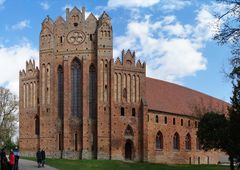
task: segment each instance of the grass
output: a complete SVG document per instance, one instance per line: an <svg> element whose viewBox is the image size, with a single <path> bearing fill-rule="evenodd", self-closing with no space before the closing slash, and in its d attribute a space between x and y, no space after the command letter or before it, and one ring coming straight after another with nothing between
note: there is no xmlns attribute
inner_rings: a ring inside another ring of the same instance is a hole
<svg viewBox="0 0 240 170"><path fill-rule="evenodd" d="M75 160L55 159L46 159L46 164L61 170L229 170L229 166L209 165L169 165L165 164L143 163L131 163L119 161L109 160ZM25 157L21 159L35 160L35 158L27 158Z"/></svg>

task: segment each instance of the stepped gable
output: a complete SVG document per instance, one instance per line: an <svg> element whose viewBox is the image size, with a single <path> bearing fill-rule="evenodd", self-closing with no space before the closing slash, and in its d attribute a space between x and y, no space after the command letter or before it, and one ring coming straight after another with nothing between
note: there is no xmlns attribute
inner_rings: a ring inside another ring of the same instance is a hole
<svg viewBox="0 0 240 170"><path fill-rule="evenodd" d="M26 67L25 71L24 69L21 71L19 73L22 78L29 77L38 76L39 72L39 70L37 66L35 66L35 60L31 60L31 59L28 61L26 61Z"/></svg>
<svg viewBox="0 0 240 170"><path fill-rule="evenodd" d="M202 93L182 86L168 82L147 77L146 80L146 98L148 103L148 107L150 111L151 110L170 113L196 117L199 114L193 112L197 109L205 109L214 111L227 113L227 106L229 106L229 104L223 101L218 99Z"/></svg>

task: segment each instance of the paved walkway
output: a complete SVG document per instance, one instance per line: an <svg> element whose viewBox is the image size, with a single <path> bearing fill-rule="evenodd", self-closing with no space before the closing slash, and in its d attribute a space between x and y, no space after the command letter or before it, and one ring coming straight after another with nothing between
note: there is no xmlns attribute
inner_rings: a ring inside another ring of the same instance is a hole
<svg viewBox="0 0 240 170"><path fill-rule="evenodd" d="M28 160L20 159L19 162L19 170L58 170L56 169L46 165L45 165L44 169L43 167L39 168L38 167L36 162Z"/></svg>

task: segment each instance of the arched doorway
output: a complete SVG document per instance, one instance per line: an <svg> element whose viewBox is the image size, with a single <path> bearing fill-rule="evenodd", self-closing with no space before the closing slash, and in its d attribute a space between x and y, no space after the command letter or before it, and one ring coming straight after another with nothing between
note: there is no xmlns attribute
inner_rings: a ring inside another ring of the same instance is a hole
<svg viewBox="0 0 240 170"><path fill-rule="evenodd" d="M125 159L128 160L132 160L133 158L133 142L129 139L127 139L125 145Z"/></svg>

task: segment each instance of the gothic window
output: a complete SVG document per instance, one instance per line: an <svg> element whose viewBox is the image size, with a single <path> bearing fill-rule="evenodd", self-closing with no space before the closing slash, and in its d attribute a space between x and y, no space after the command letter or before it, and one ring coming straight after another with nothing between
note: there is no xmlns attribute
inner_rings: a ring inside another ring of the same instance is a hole
<svg viewBox="0 0 240 170"><path fill-rule="evenodd" d="M93 35L91 33L90 35L90 41L94 40L93 39Z"/></svg>
<svg viewBox="0 0 240 170"><path fill-rule="evenodd" d="M59 150L63 150L63 145L62 134L60 132L58 135L58 144Z"/></svg>
<svg viewBox="0 0 240 170"><path fill-rule="evenodd" d="M74 59L72 63L71 70L72 71L71 76L72 87L71 91L72 95L72 99L71 103L72 107L72 113L74 116L81 117L82 104L81 97L81 88L82 90L81 81L81 68L80 61L78 59Z"/></svg>
<svg viewBox="0 0 240 170"><path fill-rule="evenodd" d="M42 66L42 103L44 106L45 102L45 71L46 69L44 63Z"/></svg>
<svg viewBox="0 0 240 170"><path fill-rule="evenodd" d="M123 90L123 96L126 100L127 96L127 89L125 87Z"/></svg>
<svg viewBox="0 0 240 170"><path fill-rule="evenodd" d="M198 157L198 164L200 164L200 157Z"/></svg>
<svg viewBox="0 0 240 170"><path fill-rule="evenodd" d="M39 117L37 114L35 117L35 134L38 135L40 134L40 122Z"/></svg>
<svg viewBox="0 0 240 170"><path fill-rule="evenodd" d="M75 134L74 140L75 144L75 151L79 150L78 149L78 136L76 132Z"/></svg>
<svg viewBox="0 0 240 170"><path fill-rule="evenodd" d="M132 116L135 117L136 116L136 112L135 108L132 108Z"/></svg>
<svg viewBox="0 0 240 170"><path fill-rule="evenodd" d="M187 150L191 150L191 137L189 133L188 133L185 138L185 149Z"/></svg>
<svg viewBox="0 0 240 170"><path fill-rule="evenodd" d="M47 104L50 104L50 64L48 64L47 67L46 72L47 70L47 89L46 87L47 95Z"/></svg>
<svg viewBox="0 0 240 170"><path fill-rule="evenodd" d="M132 137L134 135L132 127L129 125L128 125L125 131L125 137Z"/></svg>
<svg viewBox="0 0 240 170"><path fill-rule="evenodd" d="M163 136L161 132L159 130L156 136L156 149L163 149Z"/></svg>
<svg viewBox="0 0 240 170"><path fill-rule="evenodd" d="M64 96L63 98L64 92L64 83L63 74L63 70L62 66L59 66L58 69L58 111L59 117L62 121L63 117L64 107Z"/></svg>
<svg viewBox="0 0 240 170"><path fill-rule="evenodd" d="M124 108L122 106L121 108L121 116L124 116L125 114Z"/></svg>
<svg viewBox="0 0 240 170"><path fill-rule="evenodd" d="M176 132L173 137L173 149L178 150L180 149L180 138L178 133Z"/></svg>
<svg viewBox="0 0 240 170"><path fill-rule="evenodd" d="M94 65L91 65L89 69L89 110L90 118L95 120L96 118L96 73Z"/></svg>

